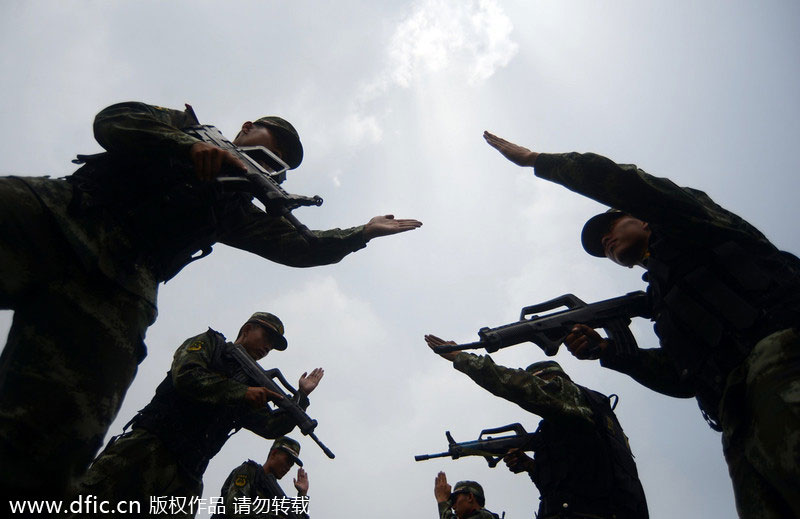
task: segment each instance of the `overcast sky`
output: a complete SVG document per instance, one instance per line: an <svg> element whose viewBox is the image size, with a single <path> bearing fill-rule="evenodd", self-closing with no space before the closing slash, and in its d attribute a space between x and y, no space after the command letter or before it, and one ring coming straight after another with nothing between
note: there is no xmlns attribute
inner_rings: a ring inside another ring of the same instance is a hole
<svg viewBox="0 0 800 519"><path fill-rule="evenodd" d="M481 139L485 129L541 152L592 151L708 192L718 203L748 219L784 250L800 253L796 224L800 125L798 62L800 4L788 1L639 2L462 0L281 2L3 0L0 4L0 149L3 174L62 176L71 173L74 154L101 151L90 130L95 113L114 102L136 100L176 108L191 102L200 118L233 137L243 121L275 113L294 123L305 146L305 162L283 185L290 192L324 197L324 206L294 211L305 224L318 229L359 225L378 213L423 220L422 229L377 241L334 266L294 270L221 245L160 289L158 321L147 332L148 354L108 435L114 435L151 398L181 341L211 326L233 339L241 323L255 310L271 311L283 318L290 347L261 361L265 367L277 366L294 383L302 372L322 365L325 373L308 413L319 420L317 434L338 455L332 462L297 432L310 481L311 514L316 517L435 517L434 476L443 469L450 480L475 479L486 488L487 508L510 519L533 517L539 494L527 478L473 459L414 462L413 455L446 450L445 429L459 441L474 440L481 429L517 422L534 431L539 418L491 395L428 350L422 338L426 332L461 341L475 340L478 328L515 321L521 307L571 292L589 302L644 288L640 274L584 254L577 239L584 220L604 208L507 162ZM736 515L719 436L705 425L694 401L665 398L594 362L577 362L564 349L555 357L578 383L621 397L616 411L630 439L653 517L728 518ZM216 496L228 472L248 458L264 461L270 442L242 430L213 459L205 475L205 497ZM519 368L545 357L536 346L521 345L492 356L500 364ZM640 320L633 327L642 347L657 346L650 324ZM1 313L2 334L10 327L11 312ZM290 476L282 484L293 495Z"/></svg>

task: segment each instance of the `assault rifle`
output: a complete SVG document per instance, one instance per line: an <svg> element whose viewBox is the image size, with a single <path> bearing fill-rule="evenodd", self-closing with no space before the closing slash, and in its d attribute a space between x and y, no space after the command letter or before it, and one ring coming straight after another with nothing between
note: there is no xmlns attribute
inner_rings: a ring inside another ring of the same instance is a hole
<svg viewBox="0 0 800 519"><path fill-rule="evenodd" d="M286 218L304 238L309 241L316 239L315 235L290 212L299 206L321 206L324 200L317 195L310 197L287 193L279 184L285 180L289 165L264 146L250 146L238 147L226 139L224 135L214 126L200 124L191 107L187 104L187 110L199 125L183 129L184 132L205 142L214 145L231 153L247 167L245 172L238 170L228 175L222 175L215 179L225 187L232 189L249 192L263 204L267 215Z"/></svg>
<svg viewBox="0 0 800 519"><path fill-rule="evenodd" d="M286 495L278 483L274 475L270 474L267 474L265 480L267 491L272 497L271 503L281 503L285 501L281 498L286 498ZM285 512L281 511L281 513L285 513L288 519L300 519L308 516L304 514L297 513L292 505L288 505ZM275 512L275 504L271 511ZM301 499L300 497L295 499Z"/></svg>
<svg viewBox="0 0 800 519"><path fill-rule="evenodd" d="M524 342L532 342L539 346L549 356L554 356L575 324L584 324L592 328L603 328L619 353L632 352L637 348L637 344L628 326L632 317L650 317L650 307L647 294L641 291L635 291L622 296L588 304L571 294L566 294L546 302L526 307L521 310L520 321L493 328L483 327L478 332L480 341L458 345L442 345L432 348L435 353L446 353L471 349L485 348L489 353ZM540 316L535 313L556 309L565 305L567 309Z"/></svg>
<svg viewBox="0 0 800 519"><path fill-rule="evenodd" d="M490 468L494 468L510 449L517 448L526 451L535 450L539 445L539 436L535 433L528 433L520 423L514 423L508 425L491 429L484 429L477 440L460 443L455 442L449 430L445 433L448 440L448 451L436 454L425 454L415 456L415 461L419 461L448 456L455 460L463 456L483 456L487 461ZM483 436L511 431L516 434L499 437Z"/></svg>
<svg viewBox="0 0 800 519"><path fill-rule="evenodd" d="M292 387L277 368L265 370L248 354L240 344L235 344L230 351L231 357L236 361L246 375L257 384L283 396L280 400L273 403L290 415L301 432L314 440L328 457L332 459L336 456L315 436L314 431L318 423L315 419L310 418L298 403L300 395L297 390ZM292 394L288 395L273 379L278 379L282 386Z"/></svg>

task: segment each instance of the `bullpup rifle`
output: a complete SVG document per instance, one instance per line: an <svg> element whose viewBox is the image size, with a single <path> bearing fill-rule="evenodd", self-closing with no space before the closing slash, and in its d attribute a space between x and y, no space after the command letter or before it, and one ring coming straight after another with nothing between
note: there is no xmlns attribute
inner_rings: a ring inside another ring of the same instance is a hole
<svg viewBox="0 0 800 519"><path fill-rule="evenodd" d="M323 444L317 437L314 432L318 422L307 414L298 403L300 395L297 390L292 387L277 368L265 370L250 356L240 344L235 344L230 350L230 355L238 364L246 375L257 384L283 396L282 398L274 402L278 408L289 414L303 435L307 435L316 442L326 455L331 459L335 457L334 453ZM282 389L273 379L277 379L283 387ZM283 388L287 389L292 395L287 394Z"/></svg>
<svg viewBox="0 0 800 519"><path fill-rule="evenodd" d="M650 307L647 294L641 291L635 291L622 296L588 304L572 294L566 294L552 300L522 308L519 321L494 328L484 327L478 331L479 341L465 344L434 346L433 351L438 354L465 350L482 348L491 353L503 348L526 342L532 342L539 346L549 357L555 355L574 325L583 324L593 328L602 328L613 342L618 353L628 353L637 349L637 344L628 326L632 317L650 317ZM568 308L541 316L537 313L556 309L561 307Z"/></svg>
<svg viewBox="0 0 800 519"><path fill-rule="evenodd" d="M238 147L229 141L216 127L209 125L200 125L191 106L187 105L187 110L195 119L197 126L183 128L184 132L205 142L214 145L231 153L246 166L246 171L230 168L215 179L224 186L231 189L249 192L264 205L265 212L271 216L282 217L289 221L302 236L308 241L316 239L315 235L290 212L299 206L321 206L324 200L316 195L312 197L292 194L285 191L279 184L285 180L289 165L264 146L248 146Z"/></svg>
<svg viewBox="0 0 800 519"><path fill-rule="evenodd" d="M415 456L415 461L422 461L442 457L450 457L454 460L466 456L481 456L485 458L490 468L494 468L510 449L516 448L525 451L533 451L538 447L539 439L537 433L528 433L520 423L514 423L508 425L491 429L484 429L479 435L478 440L460 443L455 442L449 430L445 432L448 442L448 451L436 454L425 454ZM513 430L514 434L498 437L492 437L487 435L509 432Z"/></svg>

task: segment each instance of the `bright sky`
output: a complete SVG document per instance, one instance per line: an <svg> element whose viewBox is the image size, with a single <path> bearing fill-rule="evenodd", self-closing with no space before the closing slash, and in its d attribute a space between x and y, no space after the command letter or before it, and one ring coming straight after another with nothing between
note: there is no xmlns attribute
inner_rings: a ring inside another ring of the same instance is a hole
<svg viewBox="0 0 800 519"><path fill-rule="evenodd" d="M450 480L473 479L484 484L488 508L511 519L532 516L539 495L526 476L487 467L483 459L413 461L413 455L446 450L445 429L460 441L475 439L481 429L519 422L533 431L539 418L489 394L427 350L422 338L426 332L461 341L475 340L477 329L516 320L520 308L569 292L591 302L645 287L640 274L585 255L577 240L583 221L603 208L510 164L482 141L484 128L538 151L593 151L709 193L718 203L748 219L784 250L800 253L800 239L795 226L800 115L798 60L800 3L785 1L638 2L461 0L281 2L7 0L0 5L0 150L4 174L62 176L71 173L74 154L100 151L90 132L94 114L113 102L136 100L177 108L191 102L200 118L233 137L243 121L270 114L283 115L299 129L305 148L306 160L284 185L290 192L324 196L324 206L294 212L310 228L350 227L383 213L423 220L421 230L378 240L334 266L295 270L222 246L160 289L159 319L146 335L149 350L109 436L150 400L181 342L211 326L233 339L241 323L255 310L272 311L285 321L290 348L270 354L261 364L279 367L291 382L318 365L326 369L308 412L320 422L316 433L338 455L332 462L297 432L310 481L311 515L332 518L377 515L390 519L435 516L434 476L443 469ZM617 412L634 451L653 519L672 517L726 519L736 515L718 435L705 426L694 400L675 400L648 391L622 375L571 358L564 349L555 357L580 384L621 397ZM216 496L228 472L248 458L263 461L271 443L243 430L213 459L205 476L205 497ZM493 355L498 364L521 367L545 357L536 346L522 345ZM642 347L657 346L649 324L641 320L633 327ZM12 313L3 311L0 324L6 334ZM282 484L293 495L290 476Z"/></svg>

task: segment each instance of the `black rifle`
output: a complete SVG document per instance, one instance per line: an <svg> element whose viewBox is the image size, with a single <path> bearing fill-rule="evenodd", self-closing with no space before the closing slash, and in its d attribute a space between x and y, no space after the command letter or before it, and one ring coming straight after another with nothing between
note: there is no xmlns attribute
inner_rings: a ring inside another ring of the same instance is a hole
<svg viewBox="0 0 800 519"><path fill-rule="evenodd" d="M588 304L571 294L567 294L543 303L526 307L521 310L520 321L494 328L483 327L478 331L479 342L457 345L441 345L433 348L434 353L446 353L470 349L485 348L489 353L524 342L532 342L541 347L548 356L554 356L574 325L584 324L592 328L603 328L613 342L618 353L632 352L637 348L637 344L628 326L632 317L650 317L650 307L647 294L641 291L635 291L622 296ZM555 309L566 305L567 309L541 316L535 314L539 312Z"/></svg>
<svg viewBox="0 0 800 519"><path fill-rule="evenodd" d="M535 433L528 433L521 424L516 423L481 431L478 440L460 443L455 442L449 430L445 433L448 440L448 451L437 454L427 454L415 456L415 461L422 461L434 458L445 457L450 457L455 460L463 456L483 456L487 460L489 467L494 468L510 449L517 448L526 451L535 450L539 444L539 436ZM484 437L484 435L495 434L512 431L516 434L494 438L490 436Z"/></svg>
<svg viewBox="0 0 800 519"><path fill-rule="evenodd" d="M205 142L216 146L229 152L239 159L246 167L246 171L231 168L215 179L227 188L249 192L264 205L266 213L271 216L282 217L288 220L306 240L315 240L316 236L290 212L299 206L321 206L324 200L317 195L310 197L287 193L279 184L285 180L289 166L266 147L260 146L237 147L227 139L216 127L208 125L200 125L191 107L187 104L187 110L199 125L183 129L184 132Z"/></svg>
<svg viewBox="0 0 800 519"><path fill-rule="evenodd" d="M277 407L288 413L292 418L300 431L314 440L328 457L332 459L336 456L316 436L313 431L319 423L314 419L310 418L298 403L300 395L297 390L292 387L277 368L265 370L248 354L240 344L235 344L229 351L230 356L239 364L245 374L257 384L283 396L280 400L274 402ZM278 379L282 386L291 392L291 398L273 379Z"/></svg>

